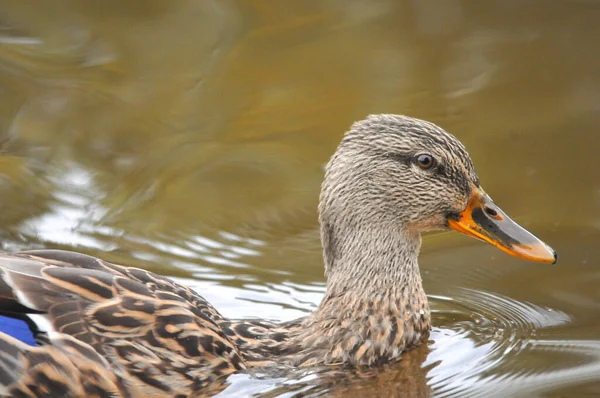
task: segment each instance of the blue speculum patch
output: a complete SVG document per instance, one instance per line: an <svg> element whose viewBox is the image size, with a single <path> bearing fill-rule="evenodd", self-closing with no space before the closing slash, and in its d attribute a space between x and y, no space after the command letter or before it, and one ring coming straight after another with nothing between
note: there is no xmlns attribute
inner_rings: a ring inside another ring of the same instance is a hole
<svg viewBox="0 0 600 398"><path fill-rule="evenodd" d="M16 318L0 315L0 331L17 339L29 345L33 346L37 346L36 340L29 324L24 320Z"/></svg>

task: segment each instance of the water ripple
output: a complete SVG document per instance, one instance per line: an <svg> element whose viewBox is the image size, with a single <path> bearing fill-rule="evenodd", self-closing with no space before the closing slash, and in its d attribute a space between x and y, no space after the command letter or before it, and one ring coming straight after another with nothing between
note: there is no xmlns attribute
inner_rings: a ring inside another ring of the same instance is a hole
<svg viewBox="0 0 600 398"><path fill-rule="evenodd" d="M507 368L507 361L520 355L523 351L534 349L540 342L536 336L540 330L566 324L570 321L569 316L563 312L520 301L495 293L462 288L456 291L451 298L442 296L431 296L431 301L435 327L431 335L431 352L423 364L428 370L429 384L439 397L479 395L483 389L488 390L485 394L492 394L496 388L503 390L505 385L510 384L507 380L524 379L531 377L517 366L497 372L500 367Z"/></svg>

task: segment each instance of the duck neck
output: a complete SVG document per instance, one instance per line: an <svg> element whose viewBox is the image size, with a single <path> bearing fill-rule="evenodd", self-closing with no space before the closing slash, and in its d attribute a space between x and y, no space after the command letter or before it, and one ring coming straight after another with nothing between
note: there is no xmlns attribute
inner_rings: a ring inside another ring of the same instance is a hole
<svg viewBox="0 0 600 398"><path fill-rule="evenodd" d="M363 299L368 300L375 296L387 293L392 294L404 291L422 292L422 285L418 262L418 256L421 244L421 236L417 233L411 233L403 229L386 225L376 225L344 228L343 238L335 236L323 238L327 281L327 296L333 296L337 297L349 295L355 299ZM335 230L322 233L335 234ZM325 242L330 243L327 247Z"/></svg>
<svg viewBox="0 0 600 398"><path fill-rule="evenodd" d="M322 230L327 276L327 292L319 307L304 323L305 332L301 334L303 348L308 352L313 348L320 361L332 363L342 362L360 365L367 365L396 358L406 348L417 344L429 329L429 308L423 289L417 259L421 242L421 236L401 229L380 225L368 227L362 226L343 228L344 233L339 235L325 223ZM310 360L311 355L303 357Z"/></svg>

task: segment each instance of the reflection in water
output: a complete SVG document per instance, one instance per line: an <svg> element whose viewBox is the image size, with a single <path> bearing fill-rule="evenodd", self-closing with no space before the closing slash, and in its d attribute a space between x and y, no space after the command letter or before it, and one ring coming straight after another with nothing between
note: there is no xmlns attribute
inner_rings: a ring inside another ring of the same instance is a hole
<svg viewBox="0 0 600 398"><path fill-rule="evenodd" d="M92 2L4 0L0 6L0 235L3 250L46 247L78 250L113 261L168 274L198 290L226 316L242 318L254 315L274 320L290 320L315 309L325 288L315 208L324 164L350 123L370 113L402 113L434 121L458 136L472 155L485 188L517 221L549 242L561 255L557 267L526 264L450 233L426 237L420 266L435 316L430 342L408 353L400 363L368 374L314 370L232 376L222 396L288 396L296 394L339 396L510 396L600 394L600 293L598 289L600 252L600 170L593 164L599 144L600 62L596 39L600 33L600 5L593 1L512 1L484 2L462 0L376 3L309 0L292 4L261 1L146 1Z"/></svg>
<svg viewBox="0 0 600 398"><path fill-rule="evenodd" d="M37 235L40 240L48 243L81 246L107 251L115 249L115 244L111 245L94 238L92 234L94 221L101 220L106 211L99 207L93 196L101 194L94 186L91 176L85 170L78 168L75 164L65 170L61 170L60 175L48 175L48 181L54 186L52 202L49 211L38 217L28 220L23 227ZM107 233L112 236L119 236L119 232L108 228Z"/></svg>
<svg viewBox="0 0 600 398"><path fill-rule="evenodd" d="M431 353L423 364L424 367L437 364L429 373L429 382L437 396L481 396L481 394L500 393L505 387L496 382L497 374L495 369L537 343L535 335L541 329L568 323L570 318L562 312L545 309L529 303L520 302L495 294L467 289L460 289L453 298L434 297L433 303L443 302L443 310L435 311L440 326L432 334ZM520 371L513 368L502 372L501 379L513 379ZM528 379L527 383L534 383L534 380Z"/></svg>

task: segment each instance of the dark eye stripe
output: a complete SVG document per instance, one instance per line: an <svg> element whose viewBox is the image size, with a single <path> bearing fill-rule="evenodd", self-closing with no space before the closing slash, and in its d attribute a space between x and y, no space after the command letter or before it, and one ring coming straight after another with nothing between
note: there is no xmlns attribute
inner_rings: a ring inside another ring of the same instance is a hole
<svg viewBox="0 0 600 398"><path fill-rule="evenodd" d="M438 175L449 178L450 176L448 172L448 169L443 164L439 164L436 169L435 171Z"/></svg>
<svg viewBox="0 0 600 398"><path fill-rule="evenodd" d="M403 154L397 153L388 152L382 154L383 156L392 160L404 163L409 163L411 160L411 156Z"/></svg>

